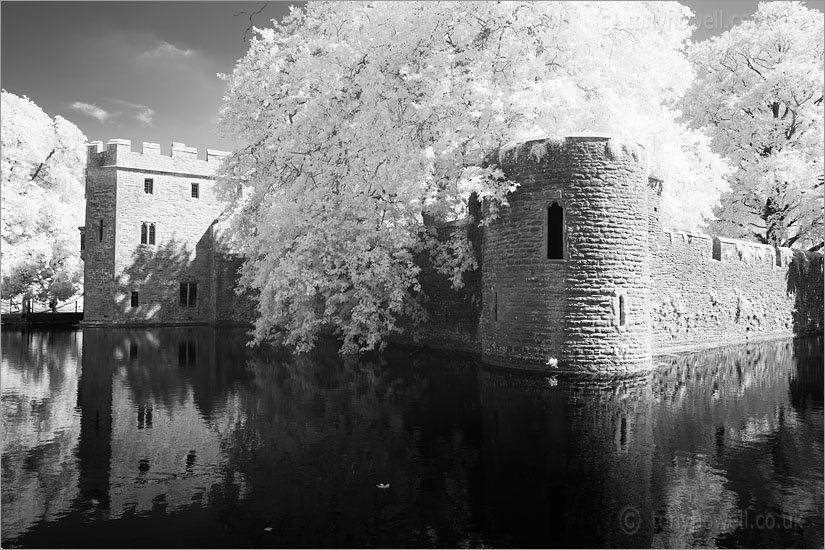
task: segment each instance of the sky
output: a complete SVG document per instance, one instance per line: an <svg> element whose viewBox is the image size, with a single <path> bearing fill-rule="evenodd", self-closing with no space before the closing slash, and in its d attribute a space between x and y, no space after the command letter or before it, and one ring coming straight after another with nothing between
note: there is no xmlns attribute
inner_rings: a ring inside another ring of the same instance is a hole
<svg viewBox="0 0 825 550"><path fill-rule="evenodd" d="M287 14L292 2L198 2L130 2L122 1L78 2L3 1L0 5L0 85L8 92L29 97L50 116L60 115L77 125L90 140L131 139L136 150L142 141L158 142L166 155L173 141L203 150L207 148L233 150L237 144L220 136L217 121L225 85L217 73L229 74L248 48L250 17L256 26L264 27ZM720 34L757 10L757 0L693 0L682 2L694 11L695 41ZM806 6L825 12L825 0L808 0Z"/></svg>
<svg viewBox="0 0 825 550"><path fill-rule="evenodd" d="M77 125L90 140L131 139L134 147L143 141L158 142L166 154L173 141L196 147L231 150L235 144L220 138L216 122L225 86L217 73L231 73L238 59L243 57L249 47L243 37L250 23L249 15L266 5L263 11L252 18L257 26L269 26L272 18L280 19L289 12L290 3L270 2L13 2L3 1L0 5L0 83L3 89L17 95L26 95L51 116L60 115Z"/></svg>

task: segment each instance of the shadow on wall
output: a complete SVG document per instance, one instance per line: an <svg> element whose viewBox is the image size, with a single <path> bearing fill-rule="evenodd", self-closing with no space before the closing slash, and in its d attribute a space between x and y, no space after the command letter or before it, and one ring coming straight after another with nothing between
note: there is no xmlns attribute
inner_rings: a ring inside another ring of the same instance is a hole
<svg viewBox="0 0 825 550"><path fill-rule="evenodd" d="M208 260L205 254L196 254L192 247L174 239L157 246L142 246L135 250L130 263L118 277L117 284L120 291L115 297L116 308L130 318L144 320L162 320L170 313L161 311L164 305L168 308L178 304L179 283L190 279L198 281L197 273L208 270ZM190 315L204 310L199 305L206 302L203 295L193 302L195 309L184 313ZM138 306L131 306L132 292L139 292ZM206 279L199 286L202 295L207 289ZM198 242L197 250L201 253L202 247Z"/></svg>
<svg viewBox="0 0 825 550"><path fill-rule="evenodd" d="M794 250L792 259L788 267L787 278L787 289L788 295L794 295L793 328L795 334L821 332L823 328L823 255L814 253L808 253L798 250Z"/></svg>

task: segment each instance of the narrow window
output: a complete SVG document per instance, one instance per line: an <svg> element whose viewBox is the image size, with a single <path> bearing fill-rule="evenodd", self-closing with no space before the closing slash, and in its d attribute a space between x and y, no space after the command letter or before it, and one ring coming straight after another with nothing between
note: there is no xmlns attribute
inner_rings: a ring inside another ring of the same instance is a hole
<svg viewBox="0 0 825 550"><path fill-rule="evenodd" d="M80 237L80 250L83 251L85 250L86 246L85 232L81 232Z"/></svg>
<svg viewBox="0 0 825 550"><path fill-rule="evenodd" d="M547 209L547 259L564 259L564 214L563 209L558 203L554 203Z"/></svg>
<svg viewBox="0 0 825 550"><path fill-rule="evenodd" d="M139 293L136 291L132 291L131 294L131 307L138 307L139 303Z"/></svg>
<svg viewBox="0 0 825 550"><path fill-rule="evenodd" d="M624 295L620 295L618 298L619 310L619 326L626 326L626 304Z"/></svg>
<svg viewBox="0 0 825 550"><path fill-rule="evenodd" d="M155 244L155 225L154 223L150 223L148 229L148 244L153 245Z"/></svg>
<svg viewBox="0 0 825 550"><path fill-rule="evenodd" d="M136 359L138 356L138 344L134 342L130 342L130 348L129 355L130 359Z"/></svg>
<svg viewBox="0 0 825 550"><path fill-rule="evenodd" d="M498 293L494 292L493 313L493 318L494 322L498 322Z"/></svg>
<svg viewBox="0 0 825 550"><path fill-rule="evenodd" d="M99 240L102 241L103 239L103 233L104 225L104 221L101 219L99 223Z"/></svg>
<svg viewBox="0 0 825 550"><path fill-rule="evenodd" d="M193 283L180 283L179 305L182 307L197 307L197 283L191 282Z"/></svg>
<svg viewBox="0 0 825 550"><path fill-rule="evenodd" d="M191 186L191 197L194 198L199 198L199 184L197 183L192 183Z"/></svg>
<svg viewBox="0 0 825 550"><path fill-rule="evenodd" d="M153 194L153 179L147 178L145 179L144 180L144 192L147 194Z"/></svg>
<svg viewBox="0 0 825 550"><path fill-rule="evenodd" d="M148 243L147 230L147 223L143 222L142 224L141 222L141 241L140 239L141 244L146 244Z"/></svg>

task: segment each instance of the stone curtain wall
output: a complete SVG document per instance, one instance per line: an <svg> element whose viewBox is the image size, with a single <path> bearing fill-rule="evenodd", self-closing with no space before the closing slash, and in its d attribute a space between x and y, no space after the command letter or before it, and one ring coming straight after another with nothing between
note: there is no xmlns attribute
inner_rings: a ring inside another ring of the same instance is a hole
<svg viewBox="0 0 825 550"><path fill-rule="evenodd" d="M507 177L520 183L520 187L508 197L511 206L500 210L500 218L489 225L484 237L483 308L481 321L482 355L485 362L525 367L543 366L550 357L557 358L560 368L579 371L625 371L643 368L650 363L651 341L649 314L650 277L648 240L649 200L645 153L641 147L602 137L570 137L563 139L534 140L501 149L495 162L502 167ZM564 208L566 259L547 259L548 209L555 202ZM625 324L619 321L623 309Z"/></svg>
<svg viewBox="0 0 825 550"><path fill-rule="evenodd" d="M760 244L693 233L654 232L651 236L654 281L652 315L654 349L658 351L707 344L737 342L759 337L800 334L823 331L823 256L819 253L810 253L784 248L778 249Z"/></svg>
<svg viewBox="0 0 825 550"><path fill-rule="evenodd" d="M214 257L214 268L213 272L214 284L215 309L214 322L221 324L252 324L257 316L256 303L248 293L239 295L235 291L238 285L239 271L244 261L244 257L234 254L220 251L220 245L217 245Z"/></svg>
<svg viewBox="0 0 825 550"><path fill-rule="evenodd" d="M477 202L472 197L469 219L435 228L439 240L446 243L456 231L466 231L475 252L479 268L464 274L462 289L453 289L452 284L448 277L438 272L433 266L426 252L419 254L415 261L421 269L418 279L421 284L423 303L429 317L426 322L418 326L412 326L408 321L404 325L404 333L395 340L408 343L413 341L439 349L448 349L479 353L479 321L481 313L481 279L482 275L481 248L481 239L482 231L478 224L480 214Z"/></svg>

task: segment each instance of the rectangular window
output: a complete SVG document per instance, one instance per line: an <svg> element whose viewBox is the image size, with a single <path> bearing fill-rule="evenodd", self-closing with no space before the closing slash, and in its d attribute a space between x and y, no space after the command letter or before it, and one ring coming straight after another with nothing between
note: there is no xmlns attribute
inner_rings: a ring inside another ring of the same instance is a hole
<svg viewBox="0 0 825 550"><path fill-rule="evenodd" d="M191 186L191 197L194 198L199 198L199 184L197 183L192 183Z"/></svg>
<svg viewBox="0 0 825 550"><path fill-rule="evenodd" d="M494 291L493 315L493 318L494 322L498 322L498 293Z"/></svg>
<svg viewBox="0 0 825 550"><path fill-rule="evenodd" d="M153 194L153 179L147 178L145 179L144 180L144 192L147 194Z"/></svg>
<svg viewBox="0 0 825 550"><path fill-rule="evenodd" d="M81 232L80 237L80 251L84 251L86 247L85 232Z"/></svg>
<svg viewBox="0 0 825 550"><path fill-rule="evenodd" d="M180 296L179 305L182 307L197 307L197 283L192 282L190 283L180 283Z"/></svg>
<svg viewBox="0 0 825 550"><path fill-rule="evenodd" d="M154 223L150 223L148 229L148 244L153 245L155 244L155 225Z"/></svg>
<svg viewBox="0 0 825 550"><path fill-rule="evenodd" d="M131 307L138 307L139 303L139 293L136 291L132 291L131 294Z"/></svg>
<svg viewBox="0 0 825 550"><path fill-rule="evenodd" d="M103 233L104 225L104 221L101 219L99 223L99 240L102 241L103 239Z"/></svg>
<svg viewBox="0 0 825 550"><path fill-rule="evenodd" d="M140 239L141 244L147 244L148 242L148 230L147 223L143 222L145 223L141 223L141 241Z"/></svg>

